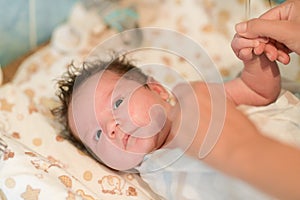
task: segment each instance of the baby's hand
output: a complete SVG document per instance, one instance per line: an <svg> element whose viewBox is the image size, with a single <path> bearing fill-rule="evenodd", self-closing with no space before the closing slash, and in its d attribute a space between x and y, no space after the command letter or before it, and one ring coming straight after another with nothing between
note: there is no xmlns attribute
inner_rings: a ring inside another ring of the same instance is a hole
<svg viewBox="0 0 300 200"><path fill-rule="evenodd" d="M238 58L245 62L246 62L250 61L254 59L254 57L259 56L264 53L269 60L273 62L273 61L277 60L282 63L284 64L288 64L290 60L289 54L289 50L283 45L282 44L272 40L265 38L256 38L252 39L243 37L236 33L232 41L231 46L234 52Z"/></svg>
<svg viewBox="0 0 300 200"><path fill-rule="evenodd" d="M251 39L245 38L239 35L240 34L235 34L235 35L232 41L231 46L234 52L238 58L245 62L246 62L250 61L254 59L255 55L258 55L262 53L261 50L264 50L264 47L265 45L262 40L260 42L259 39ZM256 50L257 50L257 54L253 51Z"/></svg>

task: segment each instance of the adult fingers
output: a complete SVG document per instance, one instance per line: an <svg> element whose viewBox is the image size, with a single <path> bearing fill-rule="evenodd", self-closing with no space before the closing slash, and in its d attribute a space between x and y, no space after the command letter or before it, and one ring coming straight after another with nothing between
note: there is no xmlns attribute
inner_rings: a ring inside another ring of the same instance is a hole
<svg viewBox="0 0 300 200"><path fill-rule="evenodd" d="M288 64L290 62L290 58L289 54L288 54L285 52L281 50L278 50L278 55L277 60L282 63L284 64Z"/></svg>
<svg viewBox="0 0 300 200"><path fill-rule="evenodd" d="M282 63L284 64L288 64L290 61L289 50L283 45L279 43L267 43L269 44L259 43L261 44L257 47L253 49L254 54L256 55L260 55L263 53L265 53L268 58L272 61L277 60Z"/></svg>
<svg viewBox="0 0 300 200"><path fill-rule="evenodd" d="M290 49L285 46L284 44L277 42L275 42L275 45L278 50L278 56L277 60L282 63L284 64L288 64L290 62L290 58L289 54L291 53Z"/></svg>
<svg viewBox="0 0 300 200"><path fill-rule="evenodd" d="M235 27L236 32L240 35L247 38L268 37L279 41L283 36L284 38L288 29L285 27L289 25L285 23L286 22L275 20L268 20L255 18L245 22L238 23Z"/></svg>
<svg viewBox="0 0 300 200"><path fill-rule="evenodd" d="M278 52L276 47L271 43L269 43L265 45L264 53L265 53L267 57L270 61L274 61L276 60L278 56Z"/></svg>
<svg viewBox="0 0 300 200"><path fill-rule="evenodd" d="M243 22L236 25L236 30L238 34L244 37L249 38L268 37L286 45L290 50L294 51L299 54L300 52L300 45L298 45L300 42L298 36L300 32L299 24L289 21L279 21L259 19L253 19L246 22Z"/></svg>

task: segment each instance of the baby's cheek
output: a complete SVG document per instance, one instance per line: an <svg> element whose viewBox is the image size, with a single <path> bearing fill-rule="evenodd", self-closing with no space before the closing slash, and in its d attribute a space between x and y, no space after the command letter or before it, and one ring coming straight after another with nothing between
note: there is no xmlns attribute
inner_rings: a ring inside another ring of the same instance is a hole
<svg viewBox="0 0 300 200"><path fill-rule="evenodd" d="M135 153L144 153L146 154L152 151L155 147L155 142L154 144L155 138L153 137L149 137L145 138L139 137L136 137L129 139L127 146L127 151Z"/></svg>
<svg viewBox="0 0 300 200"><path fill-rule="evenodd" d="M130 104L129 109L129 115L131 118L132 123L136 125L137 126L142 127L148 125L150 122L150 117L149 113L150 109L147 105L140 102L138 103L139 102Z"/></svg>
<svg viewBox="0 0 300 200"><path fill-rule="evenodd" d="M166 115L165 111L162 106L163 105L151 103L148 102L144 104L140 104L132 107L131 119L133 124L137 127L139 127L139 129L135 131L133 135L136 137L145 138L150 138L154 136L160 132L163 128L166 120Z"/></svg>

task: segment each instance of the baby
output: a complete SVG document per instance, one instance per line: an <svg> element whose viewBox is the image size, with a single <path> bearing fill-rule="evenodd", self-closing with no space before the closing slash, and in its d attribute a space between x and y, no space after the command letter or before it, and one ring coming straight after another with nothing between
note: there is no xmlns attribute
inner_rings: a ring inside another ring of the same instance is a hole
<svg viewBox="0 0 300 200"><path fill-rule="evenodd" d="M129 169L138 165L146 154L170 144L177 134L182 112L187 109L191 110L197 109L200 100L207 92L209 87L214 87L218 84L207 84L199 81L181 85L172 90L173 94L159 83L143 74L141 70L129 62L124 56L107 62L100 62L84 63L83 68L71 68L59 82L59 97L63 105L55 111L60 117L62 122L66 125L68 138L76 143L81 143L87 148L100 160L114 169L123 170ZM280 92L280 74L276 62L272 62L263 55L245 62L245 67L239 77L224 84L228 100L234 104L265 105L275 100ZM183 108L183 104L170 105L169 100L188 99L188 95L195 102L194 107L187 107ZM194 145L198 152L201 143ZM198 121L199 116L195 116L194 121ZM253 46L257 44L253 42Z"/></svg>
<svg viewBox="0 0 300 200"><path fill-rule="evenodd" d="M60 116L61 122L66 125L65 136L78 145L88 150L97 160L114 169L121 170L127 170L140 166L146 155L161 149L180 149L187 155L199 155L201 145L206 135L212 112L209 108L213 102L203 103L210 95L210 91L219 92L221 84L206 83L199 81L179 84L171 91L150 77L146 75L123 56L114 58L107 62L97 61L84 63L82 68L71 67L58 83L59 87L58 95L62 103L60 107L55 110L55 114ZM224 84L226 100L225 104L227 110L235 110L234 106L242 104L255 105L266 105L276 100L280 91L280 74L276 62L272 62L263 54L259 56L252 55L250 50L248 57L244 61L245 66L239 77ZM240 49L253 48L260 44L254 39L237 45ZM235 117L244 117L240 112L235 111L225 115L225 119ZM213 155L223 152L221 147L211 149Z"/></svg>
<svg viewBox="0 0 300 200"><path fill-rule="evenodd" d="M200 156L203 142L209 131L209 126L215 118L211 118L213 114L212 103L226 108L219 110L215 108L215 112L227 112L223 115L217 116L217 123L221 124L221 129L224 120L234 118L236 122L235 126L238 128L238 119L246 117L234 107L241 104L256 105L265 105L275 101L280 92L280 75L277 63L272 61L264 54L257 56L252 53L252 49L260 45L259 41L235 37L232 44L234 50L238 57L243 59L245 66L239 77L223 84L207 83L199 81L187 83L182 83L170 90L152 78L146 75L123 56L113 58L109 61L85 62L81 68L71 65L69 69L58 82L59 87L58 94L62 105L53 111L65 126L64 136L77 146L87 150L95 159L111 168L119 170L137 169L142 173L142 177L147 178L145 171L145 163L152 163L154 156L147 160L147 155L168 150L172 153L163 153L160 158L175 156L167 165L174 162L178 157L182 157L183 153L195 159L191 160L201 159L217 168L214 164L214 158L227 159L228 149L247 140L246 130L240 130L244 138L239 137L228 139L225 144L221 134L217 145L208 152L208 156ZM212 93L219 95L219 101L208 100ZM147 181L158 194L162 189L155 190L155 182ZM194 191L201 191L198 183ZM161 195L169 199L166 194ZM206 180L202 176L200 180ZM176 152L174 156L172 149ZM202 165L199 161L197 165Z"/></svg>

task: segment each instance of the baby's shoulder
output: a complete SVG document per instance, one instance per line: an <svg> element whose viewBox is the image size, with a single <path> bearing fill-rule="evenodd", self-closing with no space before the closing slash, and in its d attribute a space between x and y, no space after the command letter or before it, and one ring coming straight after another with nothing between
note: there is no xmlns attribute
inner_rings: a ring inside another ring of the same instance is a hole
<svg viewBox="0 0 300 200"><path fill-rule="evenodd" d="M181 82L175 85L175 88L174 86L173 91L186 91L186 90L188 91L192 89L192 90L199 89L201 90L207 88L207 83L206 83L202 81L191 81L189 82Z"/></svg>
<svg viewBox="0 0 300 200"><path fill-rule="evenodd" d="M194 93L199 94L205 95L205 94L209 95L209 91L212 89L222 88L222 84L211 83L207 83L203 81L193 81L189 82L183 82L178 84L173 88L172 92L176 95L183 96L187 96Z"/></svg>

